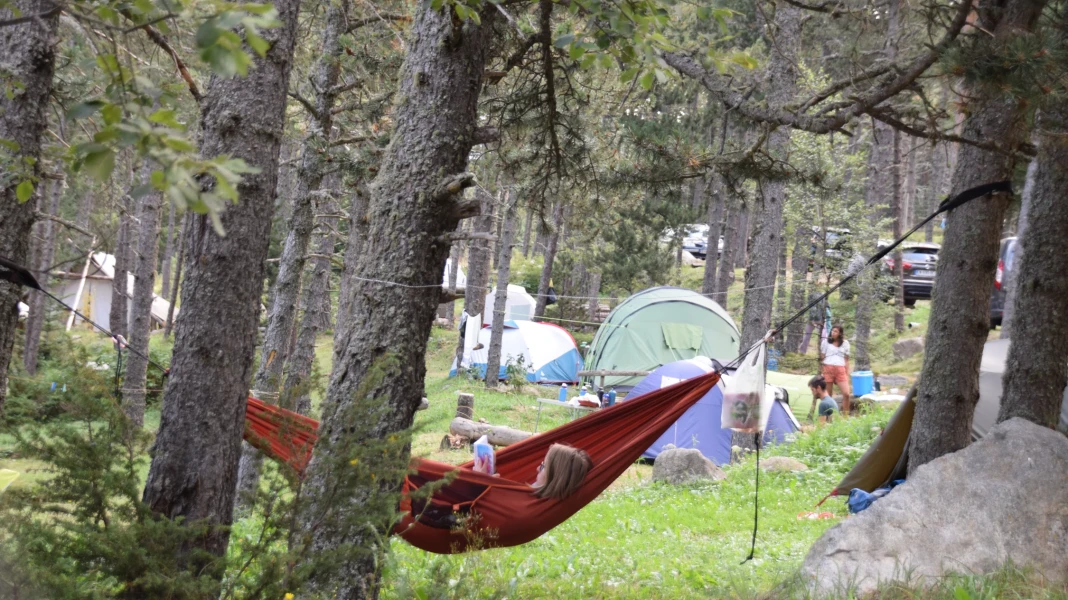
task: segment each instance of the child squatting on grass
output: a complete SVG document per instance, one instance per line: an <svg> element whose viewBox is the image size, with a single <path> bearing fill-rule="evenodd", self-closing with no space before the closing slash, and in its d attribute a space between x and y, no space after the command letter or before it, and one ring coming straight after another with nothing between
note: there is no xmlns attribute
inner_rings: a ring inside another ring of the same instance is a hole
<svg viewBox="0 0 1068 600"><path fill-rule="evenodd" d="M830 396L827 390L827 383L822 375L817 375L807 383L813 396L812 406L809 412L810 420L818 405L819 422L824 423L829 423L834 412L838 411L838 406L834 399Z"/></svg>

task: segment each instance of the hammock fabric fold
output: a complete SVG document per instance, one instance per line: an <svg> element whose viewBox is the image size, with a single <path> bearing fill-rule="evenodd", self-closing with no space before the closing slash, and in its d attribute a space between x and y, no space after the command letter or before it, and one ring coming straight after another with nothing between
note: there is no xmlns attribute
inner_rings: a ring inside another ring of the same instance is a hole
<svg viewBox="0 0 1068 600"><path fill-rule="evenodd" d="M394 531L416 547L435 553L446 554L481 548L514 546L532 541L566 520L592 501L616 479L677 420L719 381L719 373L712 372L607 408L500 450L496 455L497 477L472 471L472 462L456 465L415 458L404 482L401 510L404 515ZM313 420L250 398L245 436L249 443L302 472L311 454L317 423ZM530 485L550 446L557 442L585 450L594 464L579 490L564 500L536 498ZM425 485L446 480L429 498L417 493Z"/></svg>

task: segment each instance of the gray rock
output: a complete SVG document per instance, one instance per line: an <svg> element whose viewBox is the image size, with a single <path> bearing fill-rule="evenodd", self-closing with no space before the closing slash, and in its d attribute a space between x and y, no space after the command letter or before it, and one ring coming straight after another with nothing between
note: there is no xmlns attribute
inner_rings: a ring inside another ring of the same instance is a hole
<svg viewBox="0 0 1068 600"><path fill-rule="evenodd" d="M881 375L876 378L880 385L881 390L885 392L886 391L893 388L904 388L909 386L909 381L906 377L898 375Z"/></svg>
<svg viewBox="0 0 1068 600"><path fill-rule="evenodd" d="M655 460L653 471L653 481L665 481L672 484L681 484L699 480L706 479L718 481L724 479L726 475L715 463L705 457L696 449L682 449L673 447L669 448L665 447Z"/></svg>
<svg viewBox="0 0 1068 600"><path fill-rule="evenodd" d="M898 341L894 343L892 349L895 360L900 361L920 353L924 350L924 338L906 338Z"/></svg>
<svg viewBox="0 0 1068 600"><path fill-rule="evenodd" d="M427 398L423 397L417 409L416 410L418 411L425 410L429 408L429 402Z"/></svg>
<svg viewBox="0 0 1068 600"><path fill-rule="evenodd" d="M909 479L866 510L827 531L812 547L800 571L816 596L841 595L850 587L860 596L874 589L880 582L909 580L914 583L934 580L949 572L975 574L992 572L1010 560L1015 565L1036 570L1057 585L1068 581L1068 437L1016 417L991 429L987 436L963 450L941 457L919 468Z"/></svg>
<svg viewBox="0 0 1068 600"><path fill-rule="evenodd" d="M800 461L789 457L778 456L774 456L760 460L760 467L766 471L771 472L784 472L807 471L809 467Z"/></svg>

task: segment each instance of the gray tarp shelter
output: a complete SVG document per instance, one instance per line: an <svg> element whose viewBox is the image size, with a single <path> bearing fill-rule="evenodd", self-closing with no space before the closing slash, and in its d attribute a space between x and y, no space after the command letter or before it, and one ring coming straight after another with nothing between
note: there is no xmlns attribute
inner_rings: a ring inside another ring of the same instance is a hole
<svg viewBox="0 0 1068 600"><path fill-rule="evenodd" d="M913 388L891 418L886 427L852 469L833 490L831 495L846 494L855 487L870 492L895 480L905 478L908 460L907 449L915 406L914 402L915 388ZM973 418L972 429L972 441L982 438L996 423L1002 391L1002 379L1006 366L1009 340L996 340L985 344L980 370L980 394ZM1068 433L1068 387L1063 396L1059 430Z"/></svg>

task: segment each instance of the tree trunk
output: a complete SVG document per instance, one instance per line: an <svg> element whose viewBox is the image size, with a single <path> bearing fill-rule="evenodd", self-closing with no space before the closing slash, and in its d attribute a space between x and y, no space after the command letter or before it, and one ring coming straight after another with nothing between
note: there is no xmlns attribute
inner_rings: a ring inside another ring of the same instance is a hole
<svg viewBox="0 0 1068 600"><path fill-rule="evenodd" d="M891 180L891 195L890 210L892 222L893 239L899 239L903 233L902 224L902 216L904 212L903 191L901 165L902 161L901 142L901 133L894 129L892 136L892 159L890 176ZM903 256L899 245L892 254L893 258L893 275L895 296L894 329L899 334L904 331L904 304L905 300L903 278Z"/></svg>
<svg viewBox="0 0 1068 600"><path fill-rule="evenodd" d="M738 232L741 227L741 219L744 209L742 205L743 200L739 198L734 200L725 200L725 227L723 236L725 240L723 254L720 258L714 300L727 311L728 308L728 292L735 279L734 265L736 256L739 252Z"/></svg>
<svg viewBox="0 0 1068 600"><path fill-rule="evenodd" d="M49 107L55 63L54 45L59 14L48 16L4 28L0 34L0 70L4 75L4 88L19 93L0 94L0 138L17 144L17 150L9 150L8 160L21 162L28 158L33 164L23 177L6 177L0 189L0 255L20 264L26 264L30 253L30 240L36 204L33 200L19 202L15 190L22 181L31 179L40 189L42 179L41 138L47 127L46 109ZM8 368L11 361L18 318L17 304L23 291L19 286L0 280L0 413L2 415L6 398ZM11 19L24 15L34 15L51 10L53 4L44 0L13 0L0 8L0 18Z"/></svg>
<svg viewBox="0 0 1068 600"><path fill-rule="evenodd" d="M791 287L791 282L787 280L786 273L786 266L788 257L787 248L787 241L785 235L780 240L780 250L778 260L776 294L776 302L774 323L778 323L785 319L788 308L787 290ZM774 343L775 348L780 352L785 352L786 348L785 332L780 332L777 336Z"/></svg>
<svg viewBox="0 0 1068 600"><path fill-rule="evenodd" d="M361 279L354 282L346 329L336 337L332 377L323 405L318 441L302 487L301 513L294 539L307 540L313 550L350 554L333 569L321 569L312 574L312 591L340 598L376 597L381 553L387 551L389 521L348 520L344 516L380 494L397 491L400 481L385 474L373 482L360 480L346 491L342 511L331 494L334 464L348 464L351 447L370 438L381 440L409 428L423 396L426 346L441 293L440 283L449 248L435 239L454 230L460 218L471 213L458 192L473 182L465 172L478 124L478 102L497 13L495 6L482 9L480 26L470 20L455 24L452 12L438 12L423 3L411 24L406 58L401 73L393 119L396 125L372 189L368 229L375 234L367 237L355 269ZM402 472L410 457L406 451L385 463L388 473ZM372 419L355 413L372 399L379 409ZM360 437L348 435L355 419L360 419ZM388 280L405 286L386 286L367 280Z"/></svg>
<svg viewBox="0 0 1068 600"><path fill-rule="evenodd" d="M588 303L587 320L591 323L596 323L599 312L599 300L602 272L589 272Z"/></svg>
<svg viewBox="0 0 1068 600"><path fill-rule="evenodd" d="M164 253L160 262L161 292L161 297L166 298L170 297L171 275L171 266L174 250L176 219L176 206L174 202L168 202L169 206L169 211L167 227L164 231L165 238Z"/></svg>
<svg viewBox="0 0 1068 600"><path fill-rule="evenodd" d="M188 255L182 293L182 319L178 322L171 370L163 399L161 421L143 500L163 517L217 525L202 538L191 542L176 559L194 569L222 577L212 565L188 558L193 547L221 557L226 551L232 517L248 387L251 378L276 187L288 85L296 36L300 0L275 0L281 26L261 32L271 45L264 58L255 57L246 77L212 77L201 105L201 154L207 158L227 154L261 170L245 176L238 188L241 200L219 215L226 237L216 234L207 215L191 215L185 242Z"/></svg>
<svg viewBox="0 0 1068 600"><path fill-rule="evenodd" d="M1014 251L1013 268L1009 269L1007 278L1003 283L1005 294L999 339L1008 339L1012 338L1013 321L1016 310L1016 298L1019 291L1019 269L1014 267L1020 264L1023 255L1024 249L1019 242L1025 236L1029 226L1031 206L1035 203L1033 198L1038 170L1038 161L1033 159L1029 164L1026 174L1024 187L1021 194L1021 203L1017 226L1017 242Z"/></svg>
<svg viewBox="0 0 1068 600"><path fill-rule="evenodd" d="M143 426L144 420L148 360L149 338L152 321L151 309L154 295L155 273L159 242L161 194L154 192L142 196L139 202L139 233L129 241L137 240L136 251L131 252L134 280L134 289L131 303L130 334L129 340L131 351L128 356L123 388L123 410L137 427ZM152 168L147 162L142 168L142 180L147 184L150 180Z"/></svg>
<svg viewBox="0 0 1068 600"><path fill-rule="evenodd" d="M338 305L335 322L334 343L335 349L340 341L339 337L348 327L347 318L351 311L355 289L358 262L367 239L368 225L368 193L365 185L358 185L352 199L349 211L351 218L349 231L345 246L343 271L339 287Z"/></svg>
<svg viewBox="0 0 1068 600"><path fill-rule="evenodd" d="M334 235L332 227L324 225L316 232L317 240L312 243L320 257L312 258L312 271L304 286L304 311L299 330L299 334L287 367L286 377L280 404L285 407L291 407L299 413L306 415L311 412L311 399L308 381L313 369L316 344L319 333L324 330L323 323L329 323L329 297L331 262L329 258L334 252ZM339 211L336 203L332 201L324 211L330 214L335 214ZM322 296L328 300L326 305L321 300Z"/></svg>
<svg viewBox="0 0 1068 600"><path fill-rule="evenodd" d="M749 257L749 247L751 228L752 225L750 221L751 205L747 202L738 205L740 210L738 223L735 234L737 243L732 269L744 268L748 265ZM735 279L732 274L731 280Z"/></svg>
<svg viewBox="0 0 1068 600"><path fill-rule="evenodd" d="M507 211L503 211L499 214L495 224L495 241L493 245L493 250L491 254L491 271L497 271L499 267L499 262L501 253L504 223ZM499 204L502 197L502 193L498 192L497 201Z"/></svg>
<svg viewBox="0 0 1068 600"><path fill-rule="evenodd" d="M509 197L512 193L506 190L501 231L501 236L499 240L500 252L498 260L496 287L493 310L490 342L487 359L487 369L485 377L485 386L494 390L497 386L502 359L502 346L508 285L510 274L510 264L514 234L515 214L513 203Z"/></svg>
<svg viewBox="0 0 1068 600"><path fill-rule="evenodd" d="M752 244L747 250L745 285L741 331L741 348L746 349L762 338L770 328L779 254L783 245L785 181L766 181L761 184L760 204L752 215ZM777 6L773 20L774 33L769 48L774 48L769 58L767 96L769 104L783 105L794 100L797 77L797 54L800 42L802 13L798 7L784 3ZM770 134L767 147L769 155L785 160L790 146L790 132L780 127Z"/></svg>
<svg viewBox="0 0 1068 600"><path fill-rule="evenodd" d="M947 176L948 149L946 143L935 143L931 151L930 184L927 192L928 200L928 214L934 211L945 196L945 187ZM924 226L924 238L927 243L933 242L934 236L934 229L939 219L934 219Z"/></svg>
<svg viewBox="0 0 1068 600"><path fill-rule="evenodd" d="M533 207L527 207L526 212L526 218L524 227L523 248L522 250L524 258L530 258L532 228L534 225L534 211Z"/></svg>
<svg viewBox="0 0 1068 600"><path fill-rule="evenodd" d="M708 221L708 239L706 249L705 269L702 284L702 294L711 297L715 295L717 279L717 268L719 260L718 247L724 210L724 197L723 184L720 174L713 172L707 175L712 181L712 188L709 200Z"/></svg>
<svg viewBox="0 0 1068 600"><path fill-rule="evenodd" d="M548 237L544 253L544 262L540 278L534 314L535 318L543 317L545 313L555 257L557 250L560 232L563 226L563 201L558 199L553 209L552 227L548 233Z"/></svg>
<svg viewBox="0 0 1068 600"><path fill-rule="evenodd" d="M128 329L129 307L128 303L129 285L128 257L132 254L130 250L132 231L132 221L129 213L134 210L133 202L128 192L136 185L133 175L133 166L131 161L131 175L129 184L117 200L118 227L113 255L114 260L113 271L111 303L109 313L109 323L108 328L115 334L120 335L128 339Z"/></svg>
<svg viewBox="0 0 1068 600"><path fill-rule="evenodd" d="M1008 194L995 194L954 209L947 217L946 236L940 252L933 303L926 339L924 362L920 378L923 384L918 394L909 450L909 473L933 459L966 447L971 440L971 425L978 394L978 377L983 346L988 334L990 293L995 273L1003 217L1010 200ZM970 99L962 137L998 140L1003 148L1015 149L1025 139L1023 123L1027 105L991 82L964 86L964 96ZM984 41L991 50L1029 33L1043 8L1044 0L1021 0L1009 4L1001 11L979 11L980 27L993 34ZM982 184L1011 178L1015 164L1011 157L969 146L961 146L952 186L954 193Z"/></svg>
<svg viewBox="0 0 1068 600"><path fill-rule="evenodd" d="M1025 196L1029 223L1019 239L1023 252L1015 258L1017 292L1014 331L1005 368L1002 398L998 422L1019 416L1045 427L1055 427L1059 419L1064 390L1068 379L1068 300L1068 278L1050 275L1059 272L1068 261L1068 204L1065 200L1065 192L1068 188L1068 102L1062 96L1040 112L1035 129L1038 153L1031 163L1035 170L1031 193Z"/></svg>
<svg viewBox="0 0 1068 600"><path fill-rule="evenodd" d="M802 310L807 305L808 291L808 273L811 261L807 236L795 233L795 242L791 254L791 262L792 278L790 292L790 304L789 315L794 314ZM786 333L786 351L798 353L806 324L804 319L799 319L788 327Z"/></svg>
<svg viewBox="0 0 1068 600"><path fill-rule="evenodd" d="M879 214L888 189L892 187L891 173L893 156L893 130L888 126L878 121L873 128L871 145L869 151L864 196L865 209L868 222L858 236L858 242L865 247L873 247L878 241ZM881 264L866 269L857 278L858 294L855 312L854 335L852 345L855 370L871 370L871 363L869 345L871 334L871 318L874 304L884 296L879 274Z"/></svg>
<svg viewBox="0 0 1068 600"><path fill-rule="evenodd" d="M450 249L449 257L448 288L451 294L455 294L457 290L457 285L462 249L461 242L458 241L453 243ZM455 326L455 301L451 301L446 304L446 317L447 325L450 330ZM461 222L457 227L457 231L463 233L465 221Z"/></svg>
<svg viewBox="0 0 1068 600"><path fill-rule="evenodd" d="M476 440L483 435L487 436L487 440L490 444L500 447L512 445L531 437L532 433L503 426L491 425L473 421L462 417L456 417L451 421L449 430L450 434L463 437L469 440Z"/></svg>
<svg viewBox="0 0 1068 600"><path fill-rule="evenodd" d="M39 347L47 310L46 297L40 293L31 293L28 298L29 314L25 325L26 335L23 351L23 362L26 372L30 375L36 374ZM42 239L36 256L37 262L36 275L39 283L47 289L49 282L49 271L54 261L56 244L57 222L50 220L39 223ZM58 215L60 200L64 185L62 181L53 181L49 187L47 206L43 208L47 214Z"/></svg>
<svg viewBox="0 0 1068 600"><path fill-rule="evenodd" d="M170 337L174 322L174 314L178 300L182 273L182 268L185 256L185 239L192 218L188 212L183 217L180 223L179 227L177 243L177 255L175 265L174 281L171 287L171 294L169 300L168 310L163 334L165 339Z"/></svg>
<svg viewBox="0 0 1068 600"><path fill-rule="evenodd" d="M464 303L464 311L470 319L478 318L483 320L490 272L489 265L490 241L483 239L475 239L470 242L468 250L468 269ZM481 214L471 222L471 231L489 233L492 229L495 203L491 195L479 189L474 192L480 200ZM459 336L455 359L458 368L462 365L466 332L462 331Z"/></svg>

